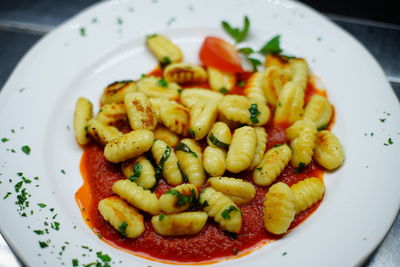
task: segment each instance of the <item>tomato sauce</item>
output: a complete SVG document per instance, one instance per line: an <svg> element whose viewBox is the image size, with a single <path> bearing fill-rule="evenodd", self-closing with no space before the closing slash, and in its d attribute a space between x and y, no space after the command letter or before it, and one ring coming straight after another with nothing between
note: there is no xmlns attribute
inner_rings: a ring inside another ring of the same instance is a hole
<svg viewBox="0 0 400 267"><path fill-rule="evenodd" d="M210 217L200 233L194 236L174 237L164 237L157 234L154 230L151 223L151 216L142 212L145 220L145 232L139 237L135 239L125 238L106 221L102 217L97 208L98 202L102 199L114 195L111 188L113 183L121 179L125 179L120 169L120 165L107 161L103 154L103 147L94 141L85 146L80 167L84 182L82 187L76 192L76 199L86 223L104 241L113 246L124 250L136 255L158 261L178 264L183 263L201 264L220 261L230 257L240 257L263 245L283 237L285 235L278 236L267 232L264 227L262 216L264 197L269 188L256 186L256 196L251 202L240 206L243 216L243 222L240 235L226 233ZM313 161L300 173L296 173L294 168L288 165L275 182L284 182L289 186L309 177L316 177L323 178L324 169ZM268 135L267 150L275 145L287 142L285 132L288 125L282 124L276 124L271 121L265 126ZM315 211L320 202L297 215L291 225L290 230L297 226ZM243 172L236 174L226 172L224 176L244 179L252 182L252 172ZM158 197L170 188L162 179L154 191ZM320 92L310 83L306 91L306 95L311 95ZM117 127L126 132L130 130L126 122L121 122ZM234 90L236 94L242 94L243 88L236 86ZM240 80L247 80L248 74L243 74ZM160 74L155 69L154 74ZM207 186L203 185L200 190Z"/></svg>

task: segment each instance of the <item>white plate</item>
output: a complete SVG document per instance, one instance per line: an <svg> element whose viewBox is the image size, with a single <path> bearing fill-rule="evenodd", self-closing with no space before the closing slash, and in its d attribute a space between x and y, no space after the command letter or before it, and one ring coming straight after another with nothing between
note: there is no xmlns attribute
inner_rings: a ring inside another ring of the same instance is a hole
<svg viewBox="0 0 400 267"><path fill-rule="evenodd" d="M255 266L347 266L360 264L380 242L394 220L400 204L400 170L397 165L400 154L400 112L397 100L377 63L361 45L345 32L311 9L299 3L287 1L228 1L187 1L126 1L122 0L102 3L89 8L47 35L30 50L14 71L0 94L0 138L8 138L9 142L0 142L0 208L1 212L0 227L2 233L24 263L34 266L72 265L72 259L78 258L80 265L96 260L96 252L101 251L110 256L116 265L135 266L158 266L162 264L140 258L114 248L99 240L84 222L74 198L75 193L83 182L78 168L82 150L76 143L71 129L75 101L80 96L87 97L97 104L103 87L114 80L136 78L153 68L157 62L144 47L144 35L156 32L165 33L182 48L188 61L197 62L197 53L200 43L206 35L217 35L226 38L219 25L223 19L240 26L244 14L251 19L251 33L247 44L257 48L276 34L282 34L281 42L285 51L306 58L315 74L321 78L335 107L337 121L333 130L343 143L346 153L346 162L340 170L326 176L327 195L318 210L307 220L284 238L265 246L242 258L223 262L218 265L251 263ZM23 186L29 193L30 207L19 213L14 186L20 179L17 172L21 172L33 182ZM61 222L58 232L44 223ZM49 234L37 235L32 230L49 229ZM27 145L31 148L30 156L23 153L20 148ZM51 240L46 248L40 248L39 241ZM36 203L45 203L46 207L40 208ZM394 143L386 147L389 137ZM13 193L3 200L8 191ZM26 211L27 217L19 216Z"/></svg>

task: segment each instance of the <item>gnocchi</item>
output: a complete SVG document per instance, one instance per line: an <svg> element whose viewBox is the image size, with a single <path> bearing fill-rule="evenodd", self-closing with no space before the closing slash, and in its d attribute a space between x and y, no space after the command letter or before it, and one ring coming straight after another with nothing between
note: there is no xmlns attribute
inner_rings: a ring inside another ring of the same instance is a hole
<svg viewBox="0 0 400 267"><path fill-rule="evenodd" d="M307 209L313 205L322 198L325 191L325 187L323 181L320 179L315 177L311 177L303 180L291 186L291 189L295 197L295 201L296 213L299 213Z"/></svg>
<svg viewBox="0 0 400 267"><path fill-rule="evenodd" d="M202 67L198 66L188 63L172 63L165 68L163 74L167 82L174 82L180 84L186 83L203 82L207 82L207 73Z"/></svg>
<svg viewBox="0 0 400 267"><path fill-rule="evenodd" d="M207 214L204 212L184 212L182 213L172 214L166 215L162 214L155 216L153 216L151 222L156 232L161 235L166 236L174 236L195 235L199 233L203 228L208 218Z"/></svg>
<svg viewBox="0 0 400 267"><path fill-rule="evenodd" d="M209 146L208 145L204 151L203 160L203 165L205 170L209 175L214 176L219 176L223 175L226 169L226 153L223 149L215 147Z"/></svg>
<svg viewBox="0 0 400 267"><path fill-rule="evenodd" d="M168 82L161 78L154 77L153 75L149 77L145 77L137 82L138 91L144 93L147 97L152 98L160 98L170 100L177 100L179 97L179 93L181 89L178 84L172 82Z"/></svg>
<svg viewBox="0 0 400 267"><path fill-rule="evenodd" d="M240 233L241 228L242 224L242 215L241 211L231 199L223 194L210 187L206 187L208 188L203 189L200 195L200 204L208 215L208 216L213 217L216 222L220 224L221 228L230 232L236 233Z"/></svg>
<svg viewBox="0 0 400 267"><path fill-rule="evenodd" d="M338 139L332 132L327 130L324 130L317 133L315 147L313 157L316 162L328 170L332 170L337 168L343 164L344 160L344 151Z"/></svg>
<svg viewBox="0 0 400 267"><path fill-rule="evenodd" d="M155 171L153 166L149 160L145 156L140 156L134 160L130 160L126 161L121 165L121 169L124 176L128 179L147 189L151 189L155 186L157 181L155 175Z"/></svg>
<svg viewBox="0 0 400 267"><path fill-rule="evenodd" d="M325 129L328 125L331 119L333 111L332 107L328 100L324 97L320 95L313 95L310 99L305 108L303 118L305 118L315 122L316 124L317 129L320 130Z"/></svg>
<svg viewBox="0 0 400 267"><path fill-rule="evenodd" d="M190 117L192 118L190 121L190 127L189 132L195 140L199 140L206 136L215 122L217 118L218 106L216 102L210 101L200 101L193 106L190 111Z"/></svg>
<svg viewBox="0 0 400 267"><path fill-rule="evenodd" d="M156 117L154 114L153 108L151 104L146 95L140 92L133 92L135 93L130 93L125 96L124 102L126 110L130 125L133 130L152 130L156 127L157 121Z"/></svg>
<svg viewBox="0 0 400 267"><path fill-rule="evenodd" d="M201 186L205 183L206 177L203 166L202 161L202 151L201 147L197 144L195 140L191 139L182 139L176 147L175 152L179 162L179 166L182 174L188 180L186 181L197 186Z"/></svg>
<svg viewBox="0 0 400 267"><path fill-rule="evenodd" d="M226 149L228 149L231 142L232 137L231 132L227 124L222 122L217 122L215 123L214 123L211 129L208 134L207 138L207 142L209 146L221 148Z"/></svg>
<svg viewBox="0 0 400 267"><path fill-rule="evenodd" d="M160 206L162 211L168 214L177 213L187 210L191 206L197 201L198 197L198 190L196 186L192 184L182 184L166 191L159 199Z"/></svg>
<svg viewBox="0 0 400 267"><path fill-rule="evenodd" d="M87 99L82 97L77 100L75 108L74 119L74 126L75 134L77 142L81 145L83 145L87 144L90 140L88 136L88 124L93 115L93 106L91 102Z"/></svg>
<svg viewBox="0 0 400 267"><path fill-rule="evenodd" d="M115 127L106 125L102 123L95 119L90 119L88 123L88 132L90 136L91 136L100 143L100 144L105 145L110 142L117 138L121 137L123 134Z"/></svg>
<svg viewBox="0 0 400 267"><path fill-rule="evenodd" d="M234 87L236 83L236 76L232 73L228 72L224 72L215 68L211 67L207 68L209 87L213 90L224 94L230 92Z"/></svg>
<svg viewBox="0 0 400 267"><path fill-rule="evenodd" d="M235 173L240 172L250 167L255 155L257 144L257 137L256 132L254 128L250 126L245 126L240 128L236 129L233 135L231 144L227 153L226 163L226 167L228 171Z"/></svg>
<svg viewBox="0 0 400 267"><path fill-rule="evenodd" d="M125 96L130 93L138 91L137 90L137 86L135 82L131 80L127 80L123 81L118 81L113 83L109 85L105 88L100 100L100 104L102 105L112 103L123 103L124 101Z"/></svg>
<svg viewBox="0 0 400 267"><path fill-rule="evenodd" d="M255 187L250 183L241 179L225 177L210 177L207 182L211 187L217 191L222 193L226 196L232 199L236 205L240 205L248 203L255 197L256 191Z"/></svg>
<svg viewBox="0 0 400 267"><path fill-rule="evenodd" d="M153 34L148 36L146 40L146 44L149 49L158 60L161 65L167 65L173 62L178 62L182 61L183 56L180 48L173 44L171 40L165 36L158 34Z"/></svg>

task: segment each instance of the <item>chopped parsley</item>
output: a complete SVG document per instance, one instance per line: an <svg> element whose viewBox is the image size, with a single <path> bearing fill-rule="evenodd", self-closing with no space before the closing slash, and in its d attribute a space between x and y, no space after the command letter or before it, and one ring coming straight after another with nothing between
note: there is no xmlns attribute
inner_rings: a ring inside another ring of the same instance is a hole
<svg viewBox="0 0 400 267"><path fill-rule="evenodd" d="M248 60L252 67L252 69L255 73L258 69L258 67L262 65L262 62L259 60L255 58L247 57L245 58Z"/></svg>
<svg viewBox="0 0 400 267"><path fill-rule="evenodd" d="M128 224L124 221L122 221L118 228L121 235L125 237L127 236L126 233L126 229L128 226Z"/></svg>
<svg viewBox="0 0 400 267"><path fill-rule="evenodd" d="M41 208L45 208L47 205L43 203L37 203L37 205Z"/></svg>
<svg viewBox="0 0 400 267"><path fill-rule="evenodd" d="M79 262L78 259L72 259L72 263L73 267L75 267L79 266Z"/></svg>
<svg viewBox="0 0 400 267"><path fill-rule="evenodd" d="M179 169L182 176L184 182L187 183L189 182L189 179L185 172L183 171L181 167L179 162L177 162L177 165Z"/></svg>
<svg viewBox="0 0 400 267"><path fill-rule="evenodd" d="M136 162L136 163L133 167L133 173L129 178L130 182L131 180L132 182L137 180L140 176L142 172L142 166L140 162Z"/></svg>
<svg viewBox="0 0 400 267"><path fill-rule="evenodd" d="M61 173L65 175L66 174L65 169L64 171L62 168Z"/></svg>
<svg viewBox="0 0 400 267"><path fill-rule="evenodd" d="M123 21L121 17L118 17L117 19L117 23L120 25L124 24L123 23Z"/></svg>
<svg viewBox="0 0 400 267"><path fill-rule="evenodd" d="M54 222L52 223L51 224L51 228L57 231L60 229L60 223L58 222Z"/></svg>
<svg viewBox="0 0 400 267"><path fill-rule="evenodd" d="M244 87L245 83L245 81L239 81L237 84L238 87Z"/></svg>
<svg viewBox="0 0 400 267"><path fill-rule="evenodd" d="M388 146L393 144L393 141L390 137L387 142L388 143L384 143L385 146Z"/></svg>
<svg viewBox="0 0 400 267"><path fill-rule="evenodd" d="M262 167L257 167L259 168L255 168L257 169L255 170L262 171Z"/></svg>
<svg viewBox="0 0 400 267"><path fill-rule="evenodd" d="M106 254L102 254L102 252L97 252L96 254L98 258L104 262L110 262L111 260L110 256Z"/></svg>
<svg viewBox="0 0 400 267"><path fill-rule="evenodd" d="M193 188L191 194L192 195L186 196L188 195L183 195L182 193L175 189L171 189L167 191L166 190L165 194L171 194L177 197L178 201L177 199L176 206L179 207L187 204L191 204L195 202L196 198L196 193Z"/></svg>
<svg viewBox="0 0 400 267"><path fill-rule="evenodd" d="M282 256L286 256L287 254L287 252L283 252L282 255Z"/></svg>
<svg viewBox="0 0 400 267"><path fill-rule="evenodd" d="M210 136L209 134L208 138L212 144L214 144L216 147L223 148L227 149L229 146L229 144L227 144L217 139L213 134L214 133L210 133Z"/></svg>
<svg viewBox="0 0 400 267"><path fill-rule="evenodd" d="M195 152L191 150L189 146L184 143L180 143L176 146L175 150L179 151L183 151L187 153L191 154L195 157L197 158L198 156Z"/></svg>
<svg viewBox="0 0 400 267"><path fill-rule="evenodd" d="M9 141L9 139L7 138L3 138L0 140L4 143Z"/></svg>
<svg viewBox="0 0 400 267"><path fill-rule="evenodd" d="M219 92L223 94L225 94L229 92L227 88L223 87L219 89Z"/></svg>
<svg viewBox="0 0 400 267"><path fill-rule="evenodd" d="M205 208L209 206L209 205L207 200L202 203L200 203L200 207L203 208Z"/></svg>
<svg viewBox="0 0 400 267"><path fill-rule="evenodd" d="M159 221L161 221L165 218L165 214L160 214L159 217Z"/></svg>
<svg viewBox="0 0 400 267"><path fill-rule="evenodd" d="M34 233L38 235L43 235L44 233L44 231L42 230L33 230Z"/></svg>
<svg viewBox="0 0 400 267"><path fill-rule="evenodd" d="M168 82L162 78L158 80L157 84L162 87L167 87L168 86Z"/></svg>
<svg viewBox="0 0 400 267"><path fill-rule="evenodd" d="M161 158L157 167L156 166L155 175L157 181L160 180L161 176L162 176L163 168L165 163L169 157L171 153L171 147L167 146Z"/></svg>
<svg viewBox="0 0 400 267"><path fill-rule="evenodd" d="M39 244L41 248L45 248L48 247L48 246L47 242L43 241L39 241Z"/></svg>
<svg viewBox="0 0 400 267"><path fill-rule="evenodd" d="M234 39L236 43L240 43L240 42L244 41L247 36L249 30L250 24L249 18L246 15L243 20L243 29L233 27L227 22L226 21L222 21L221 24L223 28L227 33L229 35Z"/></svg>
<svg viewBox="0 0 400 267"><path fill-rule="evenodd" d="M328 126L328 124L329 123L325 124L317 128L318 131L325 130Z"/></svg>
<svg viewBox="0 0 400 267"><path fill-rule="evenodd" d="M258 118L257 117L257 116L262 113L257 109L257 104L251 104L250 108L248 109L250 113L250 120L255 124L259 122Z"/></svg>
<svg viewBox="0 0 400 267"><path fill-rule="evenodd" d="M303 171L305 169L306 165L305 163L301 162L297 165L299 166L295 169L295 173L299 173Z"/></svg>
<svg viewBox="0 0 400 267"><path fill-rule="evenodd" d="M86 29L84 27L80 27L79 31L81 36L83 37L86 36Z"/></svg>
<svg viewBox="0 0 400 267"><path fill-rule="evenodd" d="M384 118L380 118L380 120L379 118L380 122L384 123L386 119Z"/></svg>
<svg viewBox="0 0 400 267"><path fill-rule="evenodd" d="M225 219L229 219L231 218L230 213L233 211L237 211L239 210L235 207L237 206L231 205L221 213L221 216Z"/></svg>
<svg viewBox="0 0 400 267"><path fill-rule="evenodd" d="M164 56L160 62L161 69L162 68L163 68L168 65L172 63L171 59L170 58L165 56L165 58Z"/></svg>
<svg viewBox="0 0 400 267"><path fill-rule="evenodd" d="M31 148L29 146L25 145L26 146L22 146L21 149L26 155L29 155L31 151Z"/></svg>

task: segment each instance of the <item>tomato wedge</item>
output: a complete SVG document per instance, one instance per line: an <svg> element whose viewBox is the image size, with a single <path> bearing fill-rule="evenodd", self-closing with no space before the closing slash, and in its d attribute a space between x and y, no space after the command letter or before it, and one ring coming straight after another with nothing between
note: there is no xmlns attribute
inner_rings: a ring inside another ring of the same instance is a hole
<svg viewBox="0 0 400 267"><path fill-rule="evenodd" d="M199 56L202 62L207 66L213 67L222 71L227 72L241 72L243 71L237 49L232 45L221 39L216 37L209 36L205 38L205 39L200 50Z"/></svg>

